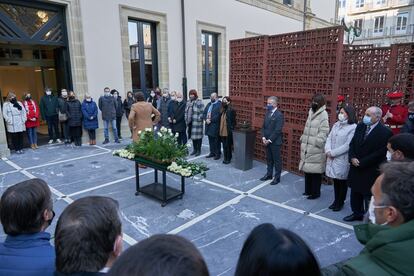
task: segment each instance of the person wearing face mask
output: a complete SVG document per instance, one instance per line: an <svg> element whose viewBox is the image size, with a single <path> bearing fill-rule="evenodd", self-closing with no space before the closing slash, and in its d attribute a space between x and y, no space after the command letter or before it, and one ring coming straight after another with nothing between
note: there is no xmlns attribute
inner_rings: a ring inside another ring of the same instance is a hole
<svg viewBox="0 0 414 276"><path fill-rule="evenodd" d="M86 94L81 108L83 117L83 127L88 131L89 141L89 145L96 145L96 129L98 129L98 107L89 94Z"/></svg>
<svg viewBox="0 0 414 276"><path fill-rule="evenodd" d="M174 135L178 133L178 137L177 138L178 144L185 145L187 142L186 128L185 117L185 113L186 103L183 99L183 95L181 92L177 92L176 95L177 99L172 104L172 111L170 117L172 123L171 124L171 128Z"/></svg>
<svg viewBox="0 0 414 276"><path fill-rule="evenodd" d="M220 114L221 102L218 98L217 92L210 95L210 101L204 109L203 118L205 121L205 134L208 136L210 152L205 158L210 158L214 157L214 161L220 159L221 155L219 135L220 127Z"/></svg>
<svg viewBox="0 0 414 276"><path fill-rule="evenodd" d="M68 93L66 89L62 89L60 97L58 99L58 103L59 107L58 114L60 124L61 136L64 141L65 144L69 144L71 143L71 139L69 133L69 127L67 123L66 104L67 99L68 101Z"/></svg>
<svg viewBox="0 0 414 276"><path fill-rule="evenodd" d="M116 90L114 88L111 92L115 100L116 106L116 123L118 139L122 140L121 129L121 125L124 112L124 110L121 96L119 96L119 92Z"/></svg>
<svg viewBox="0 0 414 276"><path fill-rule="evenodd" d="M55 215L53 209L53 203L50 189L46 183L40 179L30 179L11 186L5 190L0 200L0 219L5 234L7 235L4 241L0 243L0 275L50 276L54 276L55 264L55 251L50 242L51 236L46 230L50 225Z"/></svg>
<svg viewBox="0 0 414 276"><path fill-rule="evenodd" d="M325 100L324 96L320 94L317 94L313 97L311 106L303 133L300 139L301 143L301 158L299 166L299 170L305 172L305 192L302 194L308 197L306 198L312 200L320 197L320 190L322 179L322 175L325 171L326 163L326 157L324 149L329 130L329 119L326 110Z"/></svg>
<svg viewBox="0 0 414 276"><path fill-rule="evenodd" d="M403 126L408 116L408 111L407 107L401 104L401 100L404 96L404 93L400 91L393 91L395 92L388 93L387 96L389 100L389 104L383 105L382 107L383 117L383 121L387 127L391 129L394 135L400 133L401 129Z"/></svg>
<svg viewBox="0 0 414 276"><path fill-rule="evenodd" d="M388 149L387 156L387 161L399 161L410 162L414 161L414 134L408 133L401 133L391 137L388 141L387 148Z"/></svg>
<svg viewBox="0 0 414 276"><path fill-rule="evenodd" d="M282 169L281 148L283 141L283 135L282 131L284 123L284 117L282 112L278 108L278 98L274 96L267 98L267 103L266 107L267 111L263 123L261 132L262 136L262 142L266 149L267 173L259 180L265 181L273 179L270 185L277 185L280 181ZM273 170L275 170L274 179L273 176Z"/></svg>
<svg viewBox="0 0 414 276"><path fill-rule="evenodd" d="M104 90L104 96L99 97L98 106L101 111L102 115L102 119L104 124L104 133L105 139L103 143L104 144L110 143L109 142L109 125L111 124L113 132L114 140L115 143L120 143L118 138L118 134L116 126L116 103L115 98L111 96L109 87L105 87Z"/></svg>
<svg viewBox="0 0 414 276"><path fill-rule="evenodd" d="M164 88L162 94L162 96L159 102L159 107L158 109L161 115L161 118L159 124L160 127L170 128L170 123L168 119L169 114L168 113L168 108L170 104L171 99L167 88Z"/></svg>
<svg viewBox="0 0 414 276"><path fill-rule="evenodd" d="M348 158L351 165L348 176L348 185L351 189L350 203L351 203L352 214L344 218L344 221L361 221L365 212L368 210L368 204L371 197L371 188L375 180L379 174L379 168L380 164L386 161L387 145L388 140L393 134L390 129L384 126L381 122L382 114L382 110L378 107L373 106L367 109L362 122L357 125L354 135L350 143Z"/></svg>
<svg viewBox="0 0 414 276"><path fill-rule="evenodd" d="M409 133L414 134L414 101L411 101L408 105L408 114L407 119L401 130L401 133Z"/></svg>
<svg viewBox="0 0 414 276"><path fill-rule="evenodd" d="M59 103L57 97L53 96L51 91L48 87L45 91L45 95L41 98L40 103L40 109L42 120L46 121L48 126L49 144L56 143L61 143L59 131L59 118L58 114L59 110Z"/></svg>
<svg viewBox="0 0 414 276"><path fill-rule="evenodd" d="M334 202L328 207L336 212L342 209L346 198L348 186L346 182L350 166L348 159L348 155L349 145L356 129L356 117L354 108L350 106L346 106L341 108L338 114L338 121L334 124L325 144L325 151L327 159L326 168L326 176L334 180Z"/></svg>
<svg viewBox="0 0 414 276"><path fill-rule="evenodd" d="M76 99L75 93L72 91L69 92L68 100L66 103L66 113L68 117L69 134L73 138L75 146L81 146L82 144L82 113L80 100Z"/></svg>
<svg viewBox="0 0 414 276"><path fill-rule="evenodd" d="M155 108L159 107L158 106L158 99L154 90L151 90L148 99L147 97L147 102L151 103L154 107Z"/></svg>
<svg viewBox="0 0 414 276"><path fill-rule="evenodd" d="M322 275L344 275L349 276L360 275L364 276L377 275L414 275L413 255L414 241L414 163L395 162L391 162L382 166L381 171L381 175L376 179L375 183L372 187L372 195L369 208L369 218L371 223L356 225L354 229L356 237L365 247L360 254L344 262L330 266L324 269Z"/></svg>
<svg viewBox="0 0 414 276"><path fill-rule="evenodd" d="M38 148L37 141L37 128L38 128L40 124L39 117L40 113L39 108L35 101L32 98L30 93L26 93L24 97L24 101L23 103L26 113L27 118L26 123L25 122L29 143L30 141L31 148L34 150Z"/></svg>
<svg viewBox="0 0 414 276"><path fill-rule="evenodd" d="M222 100L222 105L220 111L220 131L219 129L220 140L223 145L223 153L224 157L223 164L230 164L232 159L233 137L233 131L236 125L236 114L235 110L231 106L231 101L230 97L225 96Z"/></svg>
<svg viewBox="0 0 414 276"><path fill-rule="evenodd" d="M193 151L191 155L199 156L201 154L201 150L203 134L203 117L204 105L202 100L198 98L197 90L193 89L189 91L189 99L190 99L187 103L185 114L185 118L187 126L188 132L188 138L192 140L193 144Z"/></svg>
<svg viewBox="0 0 414 276"><path fill-rule="evenodd" d="M125 114L128 121L129 114L132 106L135 102L135 100L131 91L128 91L127 94L127 96L123 103ZM132 137L132 129L130 129L131 133L131 139Z"/></svg>
<svg viewBox="0 0 414 276"><path fill-rule="evenodd" d="M27 119L27 115L26 110L21 102L17 101L16 95L12 92L9 92L7 96L6 100L3 106L3 117L6 123L7 130L11 137L11 141L14 149L16 153L21 154L23 153L23 133L26 129L25 123Z"/></svg>

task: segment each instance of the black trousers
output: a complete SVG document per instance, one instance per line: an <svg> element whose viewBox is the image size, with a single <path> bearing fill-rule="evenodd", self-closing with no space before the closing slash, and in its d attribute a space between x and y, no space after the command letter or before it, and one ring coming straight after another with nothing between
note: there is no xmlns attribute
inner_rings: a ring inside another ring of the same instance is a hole
<svg viewBox="0 0 414 276"><path fill-rule="evenodd" d="M274 178L280 180L282 168L281 149L281 145L276 145L270 144L266 146L266 150L267 170L267 175L272 177L273 175L273 167L275 170Z"/></svg>
<svg viewBox="0 0 414 276"><path fill-rule="evenodd" d="M334 200L334 204L340 206L344 205L344 202L346 198L348 188L347 184L347 180L333 179L334 183L334 195L335 199Z"/></svg>
<svg viewBox="0 0 414 276"><path fill-rule="evenodd" d="M177 141L179 145L185 145L187 142L187 137L185 129L184 131L180 132L173 131L173 133L175 136L177 132L178 134Z"/></svg>
<svg viewBox="0 0 414 276"><path fill-rule="evenodd" d="M121 138L121 125L123 116L119 116L121 117L116 117L116 124L118 137Z"/></svg>
<svg viewBox="0 0 414 276"><path fill-rule="evenodd" d="M14 150L17 151L19 151L23 149L23 132L18 132L14 133L10 133L11 138Z"/></svg>
<svg viewBox="0 0 414 276"><path fill-rule="evenodd" d="M221 154L219 137L217 136L208 136L210 150L210 154L215 156L220 157Z"/></svg>
<svg viewBox="0 0 414 276"><path fill-rule="evenodd" d="M322 178L322 174L314 173L305 173L305 193L309 195L316 196L320 196L320 191Z"/></svg>
<svg viewBox="0 0 414 276"><path fill-rule="evenodd" d="M203 139L194 139L192 140L193 144L193 147L194 151L199 152L201 152L202 140Z"/></svg>
<svg viewBox="0 0 414 276"><path fill-rule="evenodd" d="M59 120L58 115L53 115L55 116L50 116L46 117L46 121L48 126L48 131L49 139L54 141L59 138Z"/></svg>
<svg viewBox="0 0 414 276"><path fill-rule="evenodd" d="M351 197L350 201L352 210L354 215L358 216L362 216L368 211L370 199L371 199L371 195L365 195L358 192L356 192L351 189Z"/></svg>
<svg viewBox="0 0 414 276"><path fill-rule="evenodd" d="M220 139L223 146L224 161L231 161L232 157L232 144L234 142L230 140L232 139L227 136L220 136Z"/></svg>
<svg viewBox="0 0 414 276"><path fill-rule="evenodd" d="M94 129L88 129L88 135L90 140L96 140L96 130Z"/></svg>

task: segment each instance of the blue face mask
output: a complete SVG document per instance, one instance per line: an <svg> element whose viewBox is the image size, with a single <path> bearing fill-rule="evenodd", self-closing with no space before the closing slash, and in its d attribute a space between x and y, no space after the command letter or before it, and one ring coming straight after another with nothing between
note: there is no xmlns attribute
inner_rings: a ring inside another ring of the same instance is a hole
<svg viewBox="0 0 414 276"><path fill-rule="evenodd" d="M266 107L268 111L272 111L273 109L273 105L269 105L269 103Z"/></svg>
<svg viewBox="0 0 414 276"><path fill-rule="evenodd" d="M372 118L366 115L363 117L363 123L368 126L372 124L371 119Z"/></svg>

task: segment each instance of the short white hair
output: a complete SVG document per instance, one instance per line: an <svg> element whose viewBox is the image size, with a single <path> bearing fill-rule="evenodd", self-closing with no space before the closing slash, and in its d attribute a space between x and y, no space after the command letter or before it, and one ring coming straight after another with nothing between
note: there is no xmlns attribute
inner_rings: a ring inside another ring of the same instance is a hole
<svg viewBox="0 0 414 276"><path fill-rule="evenodd" d="M275 104L279 103L278 102L278 98L275 96L271 96L267 99L270 100Z"/></svg>
<svg viewBox="0 0 414 276"><path fill-rule="evenodd" d="M367 109L378 119L381 119L383 114L382 109L376 106L372 106Z"/></svg>

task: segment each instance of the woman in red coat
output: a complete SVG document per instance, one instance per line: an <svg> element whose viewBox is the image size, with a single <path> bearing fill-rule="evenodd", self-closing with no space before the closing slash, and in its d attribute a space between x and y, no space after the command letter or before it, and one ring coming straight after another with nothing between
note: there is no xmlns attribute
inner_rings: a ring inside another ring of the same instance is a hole
<svg viewBox="0 0 414 276"><path fill-rule="evenodd" d="M31 95L32 94L29 93L25 94L24 105L27 115L26 127L28 135L28 138L32 149L36 149L38 148L37 143L37 126L38 128L40 124L39 117L39 108L35 101L31 99Z"/></svg>

